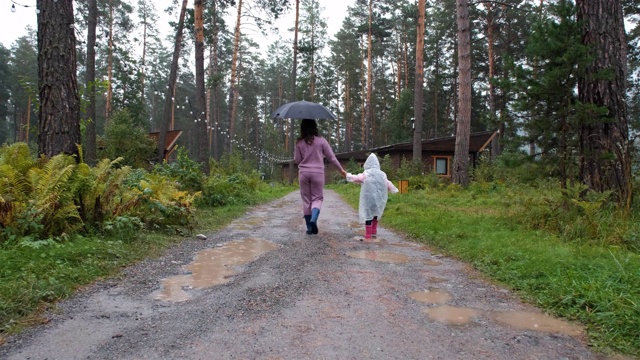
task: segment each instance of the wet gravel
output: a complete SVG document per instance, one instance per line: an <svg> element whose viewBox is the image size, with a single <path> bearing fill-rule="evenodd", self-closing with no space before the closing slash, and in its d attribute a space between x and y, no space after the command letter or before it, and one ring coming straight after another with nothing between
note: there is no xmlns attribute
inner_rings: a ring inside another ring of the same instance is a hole
<svg viewBox="0 0 640 360"><path fill-rule="evenodd" d="M317 235L306 235L297 191L271 203L255 207L221 231L206 234L206 241L195 237L172 248L161 258L142 262L124 270L122 276L99 283L60 303L56 311L47 315L51 321L9 339L0 349L0 359L463 359L598 359L584 343L583 336L514 328L493 320L490 315L493 311L518 311L539 312L506 290L487 281L463 263L433 253L427 248L409 242L394 232L381 228L375 243L364 243L354 237L363 230L357 223L357 212L331 191L326 191ZM228 283L200 289L184 287L191 297L189 301L175 302L156 299L163 278L186 273L184 266L192 262L196 252L247 238L268 240L279 247L238 268ZM426 290L444 291L452 295L445 305L476 310L478 314L465 324L456 325L431 319L425 310L442 304L430 304L414 300L408 294ZM409 258L407 262L391 262L379 255L401 254ZM361 258L352 257L353 252L360 252Z"/></svg>

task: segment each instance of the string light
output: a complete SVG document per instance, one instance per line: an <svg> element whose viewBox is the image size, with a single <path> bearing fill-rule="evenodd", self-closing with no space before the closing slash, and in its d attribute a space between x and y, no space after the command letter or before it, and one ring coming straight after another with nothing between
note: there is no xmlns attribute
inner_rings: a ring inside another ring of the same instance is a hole
<svg viewBox="0 0 640 360"><path fill-rule="evenodd" d="M17 10L16 5L19 6L26 8L35 7L37 6L35 5L29 5L21 4L15 1L16 0L11 0L12 4L11 8L11 12L14 12L14 14ZM36 7L36 13L39 13L39 11Z"/></svg>

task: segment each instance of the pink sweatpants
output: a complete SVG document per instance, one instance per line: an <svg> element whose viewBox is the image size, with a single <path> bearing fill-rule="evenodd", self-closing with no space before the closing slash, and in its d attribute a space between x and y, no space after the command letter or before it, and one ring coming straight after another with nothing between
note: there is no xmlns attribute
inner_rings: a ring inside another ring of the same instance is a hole
<svg viewBox="0 0 640 360"><path fill-rule="evenodd" d="M302 202L302 207L303 215L311 215L311 209L316 208L321 209L323 199L324 173L319 173L299 172L299 183Z"/></svg>

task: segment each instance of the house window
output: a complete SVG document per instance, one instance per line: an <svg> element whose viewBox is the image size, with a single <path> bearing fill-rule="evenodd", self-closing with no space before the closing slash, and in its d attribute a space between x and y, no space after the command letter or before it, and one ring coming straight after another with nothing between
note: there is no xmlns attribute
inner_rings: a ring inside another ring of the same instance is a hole
<svg viewBox="0 0 640 360"><path fill-rule="evenodd" d="M435 169L437 174L440 175L448 176L449 174L449 158L447 157L436 157L435 160Z"/></svg>

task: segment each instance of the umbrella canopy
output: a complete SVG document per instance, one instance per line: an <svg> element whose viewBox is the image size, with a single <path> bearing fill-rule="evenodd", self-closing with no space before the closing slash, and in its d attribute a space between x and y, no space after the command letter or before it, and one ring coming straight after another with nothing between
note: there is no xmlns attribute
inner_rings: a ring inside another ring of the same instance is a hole
<svg viewBox="0 0 640 360"><path fill-rule="evenodd" d="M323 105L316 103L302 100L300 101L293 102L282 105L273 112L270 117L273 119L284 119L288 118L303 119L336 119L335 115Z"/></svg>

